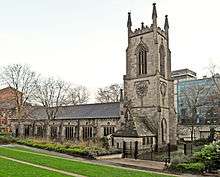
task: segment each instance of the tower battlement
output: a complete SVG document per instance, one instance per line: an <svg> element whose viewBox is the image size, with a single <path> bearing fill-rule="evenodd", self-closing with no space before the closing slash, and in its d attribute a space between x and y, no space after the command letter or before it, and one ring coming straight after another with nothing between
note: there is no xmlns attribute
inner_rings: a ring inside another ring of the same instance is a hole
<svg viewBox="0 0 220 177"><path fill-rule="evenodd" d="M168 37L168 31L169 27L168 22L168 17L166 14L165 19L164 29L160 28L162 27L157 26L157 18L156 3L153 3L152 21L152 24L150 26L144 25L144 22L141 23L141 27L136 29L132 30L132 23L131 16L131 12L128 13L128 19L127 23L128 31L128 38L131 38L136 36L145 34L146 33L155 32L163 36L167 39Z"/></svg>
<svg viewBox="0 0 220 177"><path fill-rule="evenodd" d="M153 28L151 24L151 27L145 26L142 28L137 28L133 31L130 31L129 36L127 36L131 38L139 35L144 35L142 34L153 32ZM166 33L164 30L159 27L157 27L157 30L158 34L159 34L165 37L166 38L167 38Z"/></svg>

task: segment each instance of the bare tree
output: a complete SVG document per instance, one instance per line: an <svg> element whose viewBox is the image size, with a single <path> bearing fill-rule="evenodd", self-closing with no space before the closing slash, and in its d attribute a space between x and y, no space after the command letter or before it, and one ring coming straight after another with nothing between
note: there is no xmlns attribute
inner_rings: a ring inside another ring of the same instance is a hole
<svg viewBox="0 0 220 177"><path fill-rule="evenodd" d="M43 136L46 138L47 138L51 135L48 134L50 133L49 128L50 130L49 123L50 121L55 119L58 113L58 112L62 106L68 104L68 94L69 84L61 80L57 80L53 78L46 78L48 79L44 79L39 82L38 81L37 88L35 94L35 101L43 106L45 110L47 116L47 120L45 120L44 125L44 132ZM61 141L61 134L63 126L63 123L62 120L59 128L58 137Z"/></svg>
<svg viewBox="0 0 220 177"><path fill-rule="evenodd" d="M1 81L4 86L9 86L14 93L15 97L16 113L16 117L19 119L28 117L27 116L27 103L32 101L33 95L34 92L36 88L36 84L39 76L33 71L31 69L28 65L12 64L14 65L9 65L2 68L1 77Z"/></svg>
<svg viewBox="0 0 220 177"><path fill-rule="evenodd" d="M207 114L207 117L211 117L210 118L208 123L212 124L216 124L217 122L217 125L220 121L219 119L220 111L220 74L218 73L217 72L217 66L213 64L212 63L209 67L209 69L213 83L214 83L214 87L212 97L209 97L212 99L210 99L213 105L213 108L210 109Z"/></svg>
<svg viewBox="0 0 220 177"><path fill-rule="evenodd" d="M97 102L103 103L112 102L118 102L120 98L120 92L121 86L118 84L110 84L112 85L103 88L99 88L97 91L96 98Z"/></svg>
<svg viewBox="0 0 220 177"><path fill-rule="evenodd" d="M68 102L68 94L69 84L61 80L57 80L53 78L50 78L43 80L37 84L37 88L35 94L35 98L36 102L37 102L43 106L46 112L48 120L52 120L56 118L58 112L61 106L66 105Z"/></svg>
<svg viewBox="0 0 220 177"><path fill-rule="evenodd" d="M216 72L216 65L212 64L209 66L209 70L211 74L212 79L216 88L216 92L217 92L219 99L220 97L220 74Z"/></svg>
<svg viewBox="0 0 220 177"><path fill-rule="evenodd" d="M189 86L183 90L181 97L182 97L182 102L184 107L187 114L182 116L185 116L189 118L189 123L191 126L191 141L195 140L194 139L194 127L196 123L197 119L197 116L199 109L202 109L202 107L208 104L209 104L208 99L209 94L212 86L208 86L202 85L196 84L198 85L193 85Z"/></svg>
<svg viewBox="0 0 220 177"><path fill-rule="evenodd" d="M88 102L89 98L89 93L87 88L83 86L77 86L79 87L71 88L70 88L68 92L69 96L68 95L69 99L69 103L75 105L86 103Z"/></svg>

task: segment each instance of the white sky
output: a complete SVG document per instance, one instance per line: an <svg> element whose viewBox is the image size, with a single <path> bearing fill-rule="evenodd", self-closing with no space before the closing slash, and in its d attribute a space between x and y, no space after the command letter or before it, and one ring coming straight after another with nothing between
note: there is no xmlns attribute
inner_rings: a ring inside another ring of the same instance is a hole
<svg viewBox="0 0 220 177"><path fill-rule="evenodd" d="M15 63L26 63L32 66L34 70L40 73L44 76L56 76L67 81L77 84L83 85L93 90L98 87L102 87L114 83L122 83L125 72L125 50L127 46L127 12L131 10L132 16L133 29L140 27L143 20L149 27L151 23L152 3L157 2L158 25L163 27L165 14L169 14L170 34L170 46L172 53L172 69L188 68L197 72L199 76L207 74L210 62L220 65L220 9L220 0L149 0L47 0L0 0L0 66Z"/></svg>

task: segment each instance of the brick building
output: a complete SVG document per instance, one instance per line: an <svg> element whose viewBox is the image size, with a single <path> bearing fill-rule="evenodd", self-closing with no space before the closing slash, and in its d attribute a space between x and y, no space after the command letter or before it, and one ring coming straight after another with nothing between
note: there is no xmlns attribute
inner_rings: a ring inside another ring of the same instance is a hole
<svg viewBox="0 0 220 177"><path fill-rule="evenodd" d="M6 132L10 131L10 118L13 118L15 116L16 106L16 100L15 89L14 89L10 87L6 87L6 88L0 90L0 131L3 132L7 131Z"/></svg>

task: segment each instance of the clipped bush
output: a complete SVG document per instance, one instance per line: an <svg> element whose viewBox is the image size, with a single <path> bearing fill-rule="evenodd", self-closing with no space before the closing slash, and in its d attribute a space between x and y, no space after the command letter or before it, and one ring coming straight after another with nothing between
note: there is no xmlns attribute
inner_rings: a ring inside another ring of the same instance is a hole
<svg viewBox="0 0 220 177"><path fill-rule="evenodd" d="M121 153L117 150L107 150L107 149L96 146L87 146L82 144L80 145L71 145L70 143L66 144L62 144L51 142L43 141L32 139L24 139L22 140L18 140L17 143L20 144L29 146L33 147L47 150L52 151L54 151L71 155L76 156L78 156L90 158L95 158L95 156L106 155L114 154L117 153Z"/></svg>
<svg viewBox="0 0 220 177"><path fill-rule="evenodd" d="M177 171L184 172L198 173L202 173L205 169L205 164L201 162L193 162L191 163L181 163L176 165L175 168Z"/></svg>

